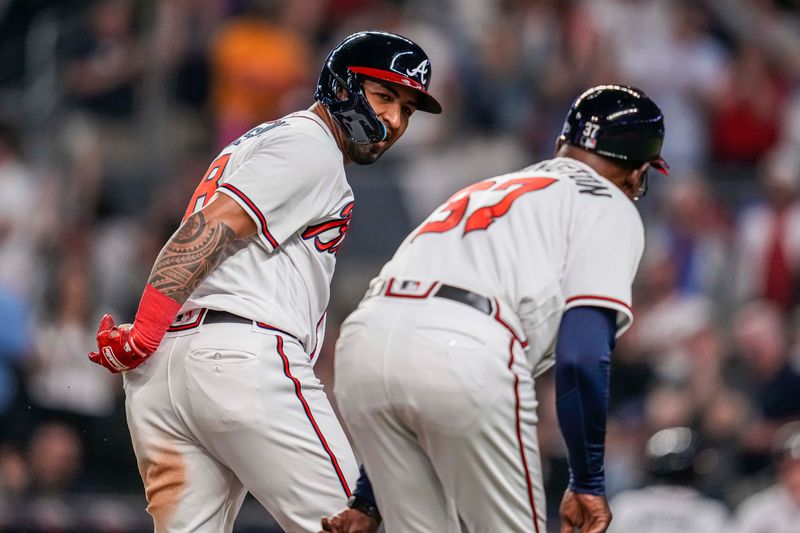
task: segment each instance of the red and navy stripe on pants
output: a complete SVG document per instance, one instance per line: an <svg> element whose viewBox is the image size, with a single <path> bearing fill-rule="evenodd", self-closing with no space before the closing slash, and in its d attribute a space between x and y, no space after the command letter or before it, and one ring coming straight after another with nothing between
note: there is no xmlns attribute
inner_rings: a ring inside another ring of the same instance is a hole
<svg viewBox="0 0 800 533"><path fill-rule="evenodd" d="M300 381L291 373L290 363L283 346L284 342L280 335L276 335L277 343L277 351L283 362L283 366L284 374L293 382L296 395L300 401L307 417L313 428L322 446L325 450L336 473L343 489L348 498L352 495L349 487L335 455L326 440L312 413L309 405L303 395Z"/></svg>

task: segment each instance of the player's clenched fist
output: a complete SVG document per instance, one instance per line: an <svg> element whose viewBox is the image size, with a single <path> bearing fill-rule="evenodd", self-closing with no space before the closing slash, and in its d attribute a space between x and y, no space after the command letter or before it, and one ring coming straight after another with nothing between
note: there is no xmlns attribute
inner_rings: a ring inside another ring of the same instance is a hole
<svg viewBox="0 0 800 533"><path fill-rule="evenodd" d="M612 517L608 504L604 496L573 492L568 489L565 493L560 506L560 514L562 522L561 533L573 533L575 527L581 533L604 533L610 524Z"/></svg>
<svg viewBox="0 0 800 533"><path fill-rule="evenodd" d="M93 362L103 366L113 373L120 373L136 367L143 363L149 356L151 352L147 351L137 339L137 334L130 324L115 326L113 317L106 313L101 320L97 333L98 351L89 353L89 359Z"/></svg>
<svg viewBox="0 0 800 533"><path fill-rule="evenodd" d="M321 532L340 533L375 533L379 525L378 521L357 509L347 508L331 518L323 518L321 522L322 528Z"/></svg>

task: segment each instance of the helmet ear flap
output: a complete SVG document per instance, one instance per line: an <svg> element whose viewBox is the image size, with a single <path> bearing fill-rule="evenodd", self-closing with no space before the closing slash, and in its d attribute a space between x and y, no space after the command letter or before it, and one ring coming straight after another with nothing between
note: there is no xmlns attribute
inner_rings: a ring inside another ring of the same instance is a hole
<svg viewBox="0 0 800 533"><path fill-rule="evenodd" d="M331 70L331 90L337 99L328 99L326 103L329 111L338 124L351 139L358 144L370 144L384 141L387 135L387 131L385 126L375 113L364 94L362 82L354 72L348 70L348 80L343 80ZM343 100L338 98L338 93L341 88L347 91L347 97Z"/></svg>

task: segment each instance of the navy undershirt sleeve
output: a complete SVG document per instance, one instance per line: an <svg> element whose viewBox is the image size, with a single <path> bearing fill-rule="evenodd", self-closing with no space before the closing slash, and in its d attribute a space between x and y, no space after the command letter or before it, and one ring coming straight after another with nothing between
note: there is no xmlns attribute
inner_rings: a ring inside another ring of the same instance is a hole
<svg viewBox="0 0 800 533"><path fill-rule="evenodd" d="M371 483L362 464L359 469L360 474L356 484L356 486L352 494L369 502L376 506L376 502L371 484Z"/></svg>
<svg viewBox="0 0 800 533"><path fill-rule="evenodd" d="M607 308L585 306L569 309L562 318L557 341L555 369L557 417L568 450L570 469L570 488L576 492L603 495L605 490L604 465L604 448L609 395L610 357L614 347L616 330L616 311Z"/></svg>

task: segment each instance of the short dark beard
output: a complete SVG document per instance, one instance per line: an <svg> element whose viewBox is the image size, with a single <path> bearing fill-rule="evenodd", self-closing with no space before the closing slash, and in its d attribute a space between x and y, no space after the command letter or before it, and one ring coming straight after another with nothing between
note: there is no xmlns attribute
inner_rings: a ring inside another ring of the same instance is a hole
<svg viewBox="0 0 800 533"><path fill-rule="evenodd" d="M383 153L385 151L378 147L377 143L371 144L361 144L355 143L352 139L346 138L344 147L346 154L349 160L358 165L366 165L374 163Z"/></svg>

